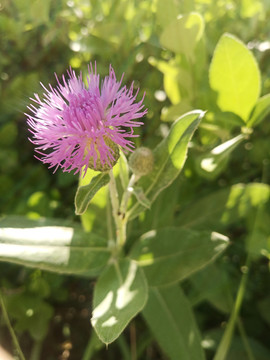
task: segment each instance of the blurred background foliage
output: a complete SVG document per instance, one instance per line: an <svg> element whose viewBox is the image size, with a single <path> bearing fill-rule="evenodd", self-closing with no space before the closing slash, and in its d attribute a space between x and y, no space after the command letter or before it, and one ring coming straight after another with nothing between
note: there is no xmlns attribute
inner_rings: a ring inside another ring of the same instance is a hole
<svg viewBox="0 0 270 360"><path fill-rule="evenodd" d="M208 151L238 135L244 123L236 113L221 111L217 103L217 95L209 86L209 66L218 40L227 31L242 40L253 53L261 71L261 96L270 93L270 0L0 0L0 214L26 215L34 219L39 217L65 218L75 221L73 202L78 180L73 174L53 173L33 157L33 145L27 139L29 135L25 114L30 97L36 92L42 94L41 82L46 85L56 83L54 73L62 75L70 65L77 71L85 72L90 61L97 63L98 71L102 77L107 74L111 63L119 79L124 71L124 84L134 81L135 88L140 88L139 96L146 92L145 102L148 112L136 142L152 148L167 134L171 122L187 111L197 108L208 111L200 128L193 139L185 169L174 184L161 194L154 204L151 212L142 213L130 230L130 243L148 228L187 224L191 218L199 229L212 229L225 232L233 240L230 248L218 262L182 284L192 303L205 342L203 344L210 360L221 335L222 322L227 321L245 262L248 238L256 236L255 249L252 250L254 261L250 270L250 280L246 288L246 300L242 311L245 333L241 334L240 324L228 360L250 358L245 355L243 339L251 338L250 345L256 355L254 359L269 359L269 306L268 252L265 250L267 242L269 247L270 199L256 202L265 205L262 214L258 217L258 207L255 200L270 190L255 184L251 191L232 187L240 183L270 183L270 125L268 111L248 139L238 142L237 151L228 152L218 171L206 174L197 163ZM103 347L94 336L88 341L92 329L89 329L90 305L93 285L87 280L24 269L13 265L0 264L1 286L6 288L10 316L19 334L27 359L38 359L35 354L40 353L43 340L43 354L40 359L66 359L81 360L87 343L93 359L166 359L166 356L154 342L153 335L144 326L140 318L132 322L129 330L110 346L110 351L98 350ZM82 220L88 232L94 229L98 233L106 230L101 226L106 212L103 192L100 191ZM242 207L238 207L237 196L232 198L234 213L224 215L223 200L244 190ZM10 339L2 322L0 333L1 343L10 348ZM137 357L134 357L134 337L137 332ZM257 216L259 224L254 232L254 218ZM202 218L204 210L209 215ZM176 20L178 14L184 15Z"/></svg>

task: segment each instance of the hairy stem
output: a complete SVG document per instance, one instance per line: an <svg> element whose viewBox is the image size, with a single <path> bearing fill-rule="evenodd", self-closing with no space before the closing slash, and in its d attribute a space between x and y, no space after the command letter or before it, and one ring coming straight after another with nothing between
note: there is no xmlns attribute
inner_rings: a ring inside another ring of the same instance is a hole
<svg viewBox="0 0 270 360"><path fill-rule="evenodd" d="M109 174L110 176L110 180L109 187L112 206L113 214L114 219L116 228L116 241L118 248L122 248L125 243L126 239L126 222L123 218L120 210L120 206L118 193L115 180L113 173L113 170L110 170Z"/></svg>

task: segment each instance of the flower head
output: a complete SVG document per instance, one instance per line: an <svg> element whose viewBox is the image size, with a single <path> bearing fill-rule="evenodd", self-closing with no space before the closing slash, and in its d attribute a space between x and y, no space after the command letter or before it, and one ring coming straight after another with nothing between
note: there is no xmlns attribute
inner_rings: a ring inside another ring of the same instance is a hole
<svg viewBox="0 0 270 360"><path fill-rule="evenodd" d="M34 103L27 107L33 115L26 114L28 124L33 135L31 141L36 146L35 150L41 157L36 157L44 163L48 163L50 168L55 166L55 171L60 167L65 172L76 171L73 173L86 173L88 167L103 171L110 169L116 162L119 156L119 149L133 151L134 145L130 138L138 136L133 133L135 127L139 127L143 123L137 120L145 115L147 111L144 107L142 98L139 102L135 103L138 92L133 93L133 83L129 89L125 86L121 86L122 78L117 82L114 70L110 65L109 73L100 84L100 77L91 63L88 68L87 85L82 81L82 73L77 77L74 70L70 68L67 72L67 79L63 74L61 82L56 75L57 86L53 87L49 84L48 90L43 84L41 84L45 91L42 99L36 94L31 99Z"/></svg>

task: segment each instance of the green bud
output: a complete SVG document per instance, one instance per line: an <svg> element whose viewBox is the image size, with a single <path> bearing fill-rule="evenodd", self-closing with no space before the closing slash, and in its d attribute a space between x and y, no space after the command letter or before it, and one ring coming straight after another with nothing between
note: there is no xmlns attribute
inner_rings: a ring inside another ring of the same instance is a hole
<svg viewBox="0 0 270 360"><path fill-rule="evenodd" d="M100 156L98 156L98 159L96 160L96 164L94 167L94 163L93 158L90 158L89 162L88 167L96 171L104 172L108 171L114 166L115 166L120 156L119 148L117 144L113 142L110 138L105 137L104 140L104 141L113 151L114 152L113 155L115 159L115 160L108 160L106 163L102 164L100 160ZM99 155L99 153L97 150L97 154Z"/></svg>
<svg viewBox="0 0 270 360"><path fill-rule="evenodd" d="M149 148L143 147L139 147L141 148L138 148L130 155L129 160L129 165L132 171L135 175L141 176L145 175L149 173L153 170L154 162L154 157L152 152Z"/></svg>

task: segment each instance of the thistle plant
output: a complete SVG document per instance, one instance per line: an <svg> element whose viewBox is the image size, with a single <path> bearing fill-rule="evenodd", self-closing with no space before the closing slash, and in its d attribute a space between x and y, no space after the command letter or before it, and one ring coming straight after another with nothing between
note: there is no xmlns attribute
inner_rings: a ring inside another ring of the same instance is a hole
<svg viewBox="0 0 270 360"><path fill-rule="evenodd" d="M35 94L28 108L27 121L31 133L30 140L35 146L36 157L51 168L80 175L78 188L75 197L75 213L85 221L84 216L91 207L91 201L101 189L108 191L107 204L107 239L92 232L87 232L75 223L68 226L47 219L38 221L23 219L23 229L19 229L22 238L18 241L15 229L5 228L5 221L1 223L5 238L8 242L5 251L5 260L50 271L91 277L96 279L93 298L91 323L101 341L107 345L117 339L132 319L141 311L147 322L152 322L152 311L158 296L164 296L160 287L171 285L165 296L176 296L184 304L186 300L179 287L172 286L200 269L213 260L227 247L228 241L226 236L210 231L199 232L182 227L167 227L160 229L152 229L135 239L130 236L129 225L137 220L142 212L151 211L151 207L157 196L175 180L181 171L186 160L189 143L204 114L202 110L194 110L178 118L172 125L169 132L153 150L143 146L136 149L132 139L138 136L135 129L143 125L143 118L147 113L143 103L145 94L137 101L139 90L134 91L133 83L129 88L122 85L123 77L118 82L111 66L108 75L102 81L95 65L89 64L85 83L81 72L78 77L71 68L60 78L56 77L56 86L42 86L44 90L43 97ZM199 335L196 329L194 353L199 359L202 353ZM189 323L196 328L191 309L188 304L184 309ZM130 153L129 160L125 158Z"/></svg>

